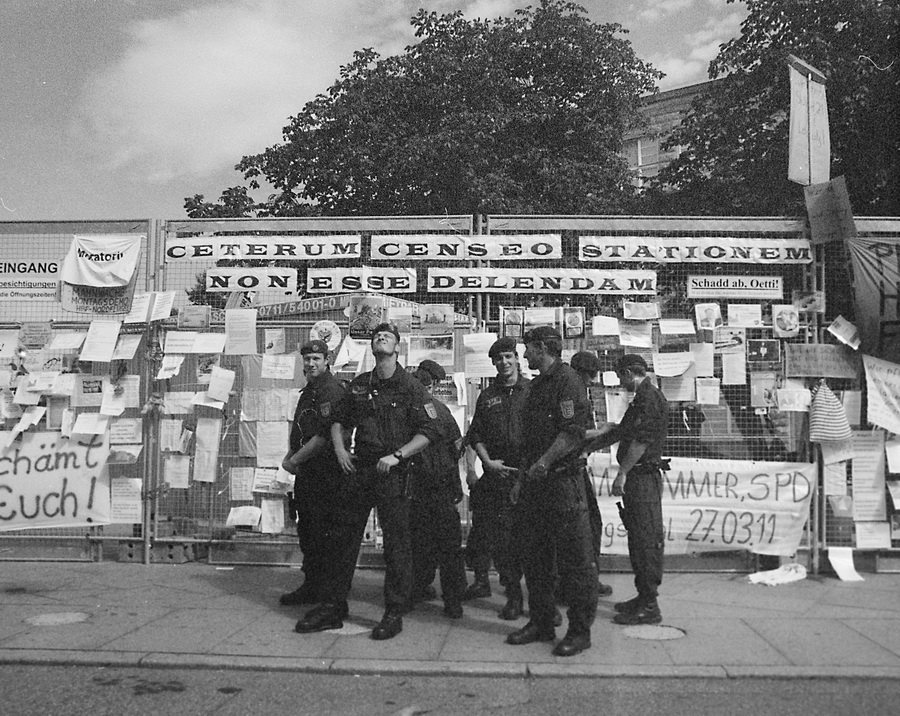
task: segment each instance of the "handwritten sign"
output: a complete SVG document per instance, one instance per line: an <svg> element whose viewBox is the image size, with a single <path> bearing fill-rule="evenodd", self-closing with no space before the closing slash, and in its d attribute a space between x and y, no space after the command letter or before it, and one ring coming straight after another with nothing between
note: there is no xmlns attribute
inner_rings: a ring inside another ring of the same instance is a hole
<svg viewBox="0 0 900 716"><path fill-rule="evenodd" d="M110 483L106 465L109 449L106 435L85 435L64 440L59 432L24 433L20 442L12 442L0 455L0 531L45 527L75 527L109 524L111 520Z"/></svg>
<svg viewBox="0 0 900 716"><path fill-rule="evenodd" d="M810 223L812 244L820 244L852 238L858 236L845 180L842 176L829 181L804 187L804 196Z"/></svg>
<svg viewBox="0 0 900 716"><path fill-rule="evenodd" d="M858 377L859 371L859 357L849 347L823 344L790 344L785 344L786 358L786 376L791 377L806 377L847 378L854 379Z"/></svg>
<svg viewBox="0 0 900 716"><path fill-rule="evenodd" d="M816 465L811 463L783 463L672 458L670 471L663 473L662 503L666 554L683 554L699 552L744 550L757 554L790 555L797 551L809 512L811 496L816 484ZM609 554L627 554L627 532L621 522L616 505L623 498L611 496L612 483L617 471L608 454L592 453L590 463L604 525L603 552Z"/></svg>

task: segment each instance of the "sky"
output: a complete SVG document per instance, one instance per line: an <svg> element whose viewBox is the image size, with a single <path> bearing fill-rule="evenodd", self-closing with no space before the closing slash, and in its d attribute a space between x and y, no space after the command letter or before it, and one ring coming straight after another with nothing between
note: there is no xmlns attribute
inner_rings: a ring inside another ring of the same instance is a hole
<svg viewBox="0 0 900 716"><path fill-rule="evenodd" d="M0 0L0 221L185 218L184 198L198 194L215 201L224 188L245 183L233 166L243 157L282 141L281 130L306 102L332 84L355 50L372 46L383 56L396 54L415 41L408 21L420 6L441 13L460 9L468 18L497 18L530 3L523 0ZM672 89L707 80L707 67L721 44L739 33L746 6L721 0L579 0L593 22L622 24L638 56L666 74L659 89Z"/></svg>

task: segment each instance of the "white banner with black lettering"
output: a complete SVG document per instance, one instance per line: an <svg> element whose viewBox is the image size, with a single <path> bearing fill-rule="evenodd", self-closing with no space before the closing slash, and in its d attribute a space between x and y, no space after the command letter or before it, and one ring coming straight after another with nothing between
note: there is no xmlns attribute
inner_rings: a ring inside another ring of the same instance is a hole
<svg viewBox="0 0 900 716"><path fill-rule="evenodd" d="M0 531L28 528L97 526L111 522L110 484L106 464L109 451L108 435L74 435L64 440L59 432L33 432L27 431L0 452Z"/></svg>
<svg viewBox="0 0 900 716"><path fill-rule="evenodd" d="M707 263L805 264L812 262L810 241L806 239L763 239L720 237L696 237L582 236L579 240L579 261L617 262Z"/></svg>
<svg viewBox="0 0 900 716"><path fill-rule="evenodd" d="M107 235L74 236L68 252L63 262L60 277L64 282L76 285L108 288L127 286L133 277L141 250L141 243L145 236L141 234L105 234Z"/></svg>
<svg viewBox="0 0 900 716"><path fill-rule="evenodd" d="M809 514L810 502L817 478L817 466L813 463L788 463L680 458L671 458L671 470L663 474L662 505L666 554L744 550L758 554L792 556L798 549ZM611 496L612 483L617 473L609 454L593 453L589 460L604 526L603 552L607 554L627 554L627 532L622 524L616 504L623 498Z"/></svg>
<svg viewBox="0 0 900 716"><path fill-rule="evenodd" d="M209 268L206 273L206 292L256 291L281 291L293 293L297 293L297 270L289 267L285 268L278 267L250 268Z"/></svg>
<svg viewBox="0 0 900 716"><path fill-rule="evenodd" d="M532 269L506 269L500 268L478 269L428 268L428 292L455 292L476 293L480 292L515 293L541 293L655 295L657 276L655 271L630 270L561 269L543 268L538 273Z"/></svg>
<svg viewBox="0 0 900 716"><path fill-rule="evenodd" d="M416 291L416 270L412 268L378 268L364 267L345 268L307 269L307 293L338 293L358 291L372 291L394 293L411 293Z"/></svg>
<svg viewBox="0 0 900 716"><path fill-rule="evenodd" d="M165 258L166 263L194 261L198 259L221 260L255 259L304 260L329 260L361 257L361 237L357 235L324 235L320 236L232 236L181 238L166 239Z"/></svg>
<svg viewBox="0 0 900 716"><path fill-rule="evenodd" d="M371 258L377 260L500 260L555 259L562 258L561 238L560 234L518 235L480 235L476 236L462 235L435 234L431 235L373 235L371 243Z"/></svg>

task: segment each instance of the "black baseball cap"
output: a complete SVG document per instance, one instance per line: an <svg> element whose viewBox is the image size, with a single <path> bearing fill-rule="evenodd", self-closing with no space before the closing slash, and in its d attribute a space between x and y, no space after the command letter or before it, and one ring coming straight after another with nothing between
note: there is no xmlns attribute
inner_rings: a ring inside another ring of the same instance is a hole
<svg viewBox="0 0 900 716"><path fill-rule="evenodd" d="M550 339L562 340L560 333L554 328L550 326L539 326L527 332L526 332L523 338L523 342L526 343L541 342Z"/></svg>
<svg viewBox="0 0 900 716"><path fill-rule="evenodd" d="M629 369L636 367L642 368L645 372L650 369L644 358L638 354L626 354L617 360L615 367L616 372Z"/></svg>
<svg viewBox="0 0 900 716"><path fill-rule="evenodd" d="M396 325L386 322L384 322L377 325L371 332L370 339L374 339L377 334L381 332L389 332L394 335L398 343L400 342L400 334Z"/></svg>
<svg viewBox="0 0 900 716"><path fill-rule="evenodd" d="M444 368L432 359L426 359L421 362L418 367L417 372L421 371L426 373L431 376L432 380L437 381L443 380L446 376L446 372Z"/></svg>
<svg viewBox="0 0 900 716"><path fill-rule="evenodd" d="M601 367L601 363L596 353L589 351L580 351L573 355L570 364L572 368L578 372L597 373Z"/></svg>

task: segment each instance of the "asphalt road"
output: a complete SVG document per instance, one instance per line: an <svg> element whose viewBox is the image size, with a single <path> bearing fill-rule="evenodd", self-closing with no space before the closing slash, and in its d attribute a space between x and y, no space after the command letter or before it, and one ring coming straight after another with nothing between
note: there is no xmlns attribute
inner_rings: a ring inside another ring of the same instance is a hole
<svg viewBox="0 0 900 716"><path fill-rule="evenodd" d="M58 714L66 716L158 714L188 716L197 714L273 716L277 714L371 716L455 715L530 716L593 714L725 715L788 716L865 714L869 716L897 713L896 695L900 684L892 679L716 679L600 678L536 679L339 675L257 671L5 665L0 666L0 713L15 716Z"/></svg>

